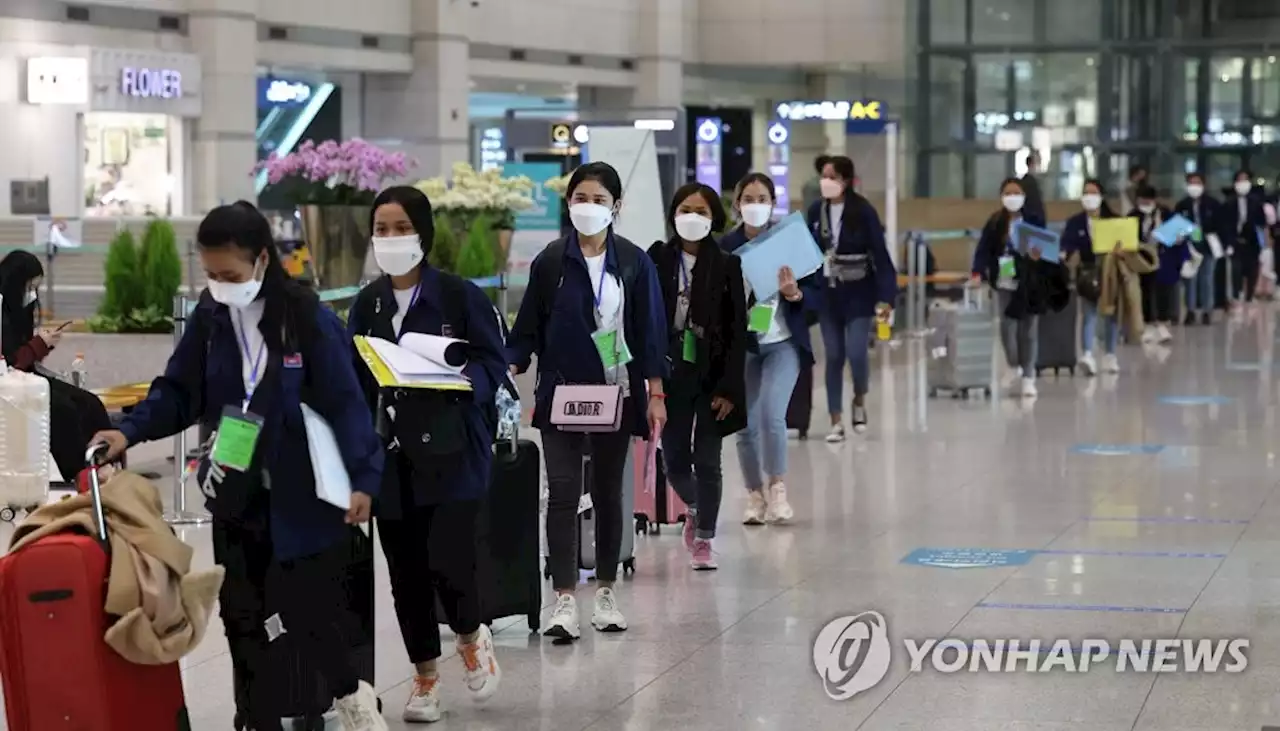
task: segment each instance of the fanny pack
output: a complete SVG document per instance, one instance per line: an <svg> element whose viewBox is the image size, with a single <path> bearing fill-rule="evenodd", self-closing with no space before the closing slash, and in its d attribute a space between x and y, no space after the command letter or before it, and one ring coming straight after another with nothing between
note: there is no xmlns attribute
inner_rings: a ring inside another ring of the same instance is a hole
<svg viewBox="0 0 1280 731"><path fill-rule="evenodd" d="M392 418L386 429L394 447L399 449L412 463L421 468L440 466L438 461L461 453L467 445L465 411L472 404L467 395L451 391L433 391L422 389L391 389L383 394L383 406Z"/></svg>
<svg viewBox="0 0 1280 731"><path fill-rule="evenodd" d="M830 259L830 275L831 279L842 282L856 282L866 279L871 269L871 259L869 254L833 254Z"/></svg>
<svg viewBox="0 0 1280 731"><path fill-rule="evenodd" d="M621 428L623 397L621 385L556 385L553 395L549 422L561 431L572 432L616 432Z"/></svg>

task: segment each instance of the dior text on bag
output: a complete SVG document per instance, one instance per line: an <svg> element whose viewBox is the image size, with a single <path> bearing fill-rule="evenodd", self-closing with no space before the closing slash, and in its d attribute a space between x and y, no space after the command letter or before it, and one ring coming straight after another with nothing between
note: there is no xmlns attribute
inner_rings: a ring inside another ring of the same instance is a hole
<svg viewBox="0 0 1280 731"><path fill-rule="evenodd" d="M623 409L623 392L619 385L557 385L554 391L549 422L561 431L578 432L614 432L620 429Z"/></svg>

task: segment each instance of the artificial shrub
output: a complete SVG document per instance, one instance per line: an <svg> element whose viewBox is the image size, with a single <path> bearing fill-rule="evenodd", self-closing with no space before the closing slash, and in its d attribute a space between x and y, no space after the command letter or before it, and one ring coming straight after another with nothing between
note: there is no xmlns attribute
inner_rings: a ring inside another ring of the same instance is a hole
<svg viewBox="0 0 1280 731"><path fill-rule="evenodd" d="M143 274L144 297L141 309L154 308L164 313L171 313L172 303L182 284L182 262L176 249L176 233L168 220L154 219L146 226L141 253L141 270Z"/></svg>
<svg viewBox="0 0 1280 731"><path fill-rule="evenodd" d="M123 229L116 234L110 245L104 265L104 279L105 293L97 314L105 318L122 318L135 310L145 306L143 280L138 251L132 234L128 229Z"/></svg>
<svg viewBox="0 0 1280 731"><path fill-rule="evenodd" d="M436 218L433 242L428 258L429 263L438 270L449 272L455 272L459 255L457 239L446 219Z"/></svg>
<svg viewBox="0 0 1280 731"><path fill-rule="evenodd" d="M495 272L496 265L493 247L494 232L491 221L487 216L479 216L473 221L467 234L467 238L458 255L455 272L458 276L468 279L492 276Z"/></svg>

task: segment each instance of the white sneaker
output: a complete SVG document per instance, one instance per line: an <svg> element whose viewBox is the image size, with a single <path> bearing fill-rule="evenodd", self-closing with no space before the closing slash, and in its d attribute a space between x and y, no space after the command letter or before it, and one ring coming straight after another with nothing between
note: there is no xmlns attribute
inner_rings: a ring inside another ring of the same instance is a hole
<svg viewBox="0 0 1280 731"><path fill-rule="evenodd" d="M1097 374L1098 367L1092 352L1086 352L1079 358L1079 365L1085 375L1091 377Z"/></svg>
<svg viewBox="0 0 1280 731"><path fill-rule="evenodd" d="M1140 340L1145 344L1152 344L1158 341L1159 335L1155 325L1146 325Z"/></svg>
<svg viewBox="0 0 1280 731"><path fill-rule="evenodd" d="M1157 325L1156 332L1157 342L1161 343L1165 343L1169 342L1173 339L1173 335L1169 327L1166 324L1162 323Z"/></svg>
<svg viewBox="0 0 1280 731"><path fill-rule="evenodd" d="M838 424L831 427L832 428L824 440L828 443L839 443L844 441L846 437L845 430L842 424Z"/></svg>
<svg viewBox="0 0 1280 731"><path fill-rule="evenodd" d="M603 632L621 632L627 630L627 623L625 618L618 608L616 596L612 588L608 587L602 587L595 592L594 607L591 623L596 630Z"/></svg>
<svg viewBox="0 0 1280 731"><path fill-rule="evenodd" d="M415 675L413 689L403 712L403 720L410 723L433 723L439 721L443 716L443 710L438 696L439 682L439 675L435 674L430 676Z"/></svg>
<svg viewBox="0 0 1280 731"><path fill-rule="evenodd" d="M543 634L548 637L564 640L577 640L580 636L580 629L579 616L575 597L571 594L560 594Z"/></svg>
<svg viewBox="0 0 1280 731"><path fill-rule="evenodd" d="M335 700L334 706L344 731L388 731L389 727L378 709L378 697L373 687L368 682L360 681L356 692L346 697Z"/></svg>
<svg viewBox="0 0 1280 731"><path fill-rule="evenodd" d="M1023 398L1034 398L1038 396L1035 380L1034 378L1022 378L1020 394Z"/></svg>
<svg viewBox="0 0 1280 731"><path fill-rule="evenodd" d="M794 516L794 512L787 499L785 483L779 482L770 486L768 490L768 498L765 521L771 523L784 523L791 520Z"/></svg>
<svg viewBox="0 0 1280 731"><path fill-rule="evenodd" d="M868 425L867 410L865 406L854 405L852 409L852 416L851 418L853 431L857 434L863 434L867 431Z"/></svg>
<svg viewBox="0 0 1280 731"><path fill-rule="evenodd" d="M1004 375L1002 383L1003 387L1007 389L1011 388L1021 381L1024 375L1021 366L1012 368Z"/></svg>
<svg viewBox="0 0 1280 731"><path fill-rule="evenodd" d="M457 648L464 665L464 682L473 702L478 704L486 702L496 693L502 677L501 670L496 660L491 631L487 625L481 623L476 641L472 643L458 643Z"/></svg>
<svg viewBox="0 0 1280 731"><path fill-rule="evenodd" d="M1118 357L1114 354L1107 354L1103 356L1101 364L1101 369L1103 373L1112 374L1118 374L1120 371L1120 367L1118 361Z"/></svg>
<svg viewBox="0 0 1280 731"><path fill-rule="evenodd" d="M766 501L762 492L757 490L749 490L747 498L747 505L745 509L743 521L743 525L761 525L765 523L767 507Z"/></svg>

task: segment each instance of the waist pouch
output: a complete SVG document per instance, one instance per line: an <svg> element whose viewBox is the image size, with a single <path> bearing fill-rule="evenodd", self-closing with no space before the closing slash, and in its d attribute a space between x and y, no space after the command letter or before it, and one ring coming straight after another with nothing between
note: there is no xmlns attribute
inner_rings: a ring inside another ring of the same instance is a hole
<svg viewBox="0 0 1280 731"><path fill-rule="evenodd" d="M871 272L872 266L870 255L866 254L837 254L832 256L830 264L831 279L841 282L855 282L865 280Z"/></svg>
<svg viewBox="0 0 1280 731"><path fill-rule="evenodd" d="M407 457L416 472L438 470L448 464L455 465L467 442L465 413L472 403L471 394L451 391L435 391L423 389L392 389L384 394L383 405L391 418L388 429L393 451L398 449Z"/></svg>

